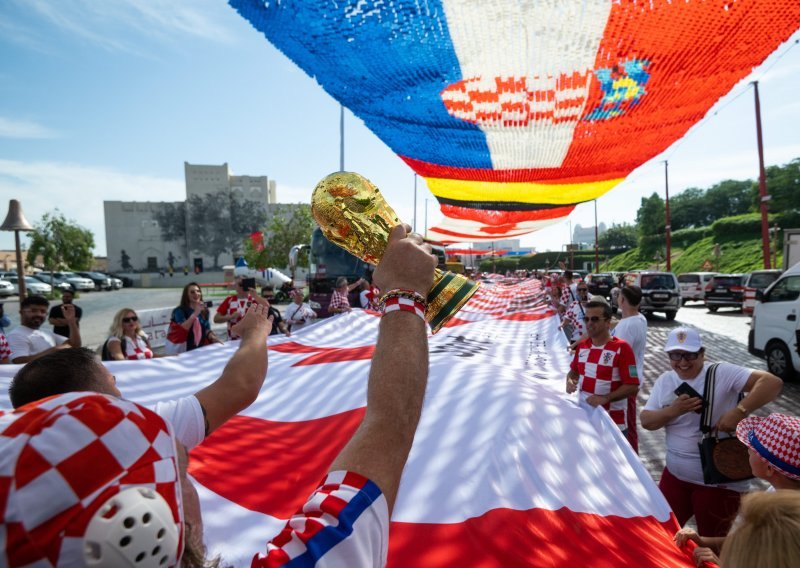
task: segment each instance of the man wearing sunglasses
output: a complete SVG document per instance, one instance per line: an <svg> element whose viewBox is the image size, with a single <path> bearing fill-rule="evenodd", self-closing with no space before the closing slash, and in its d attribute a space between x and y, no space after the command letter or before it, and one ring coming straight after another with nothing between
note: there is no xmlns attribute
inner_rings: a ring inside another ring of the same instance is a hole
<svg viewBox="0 0 800 568"><path fill-rule="evenodd" d="M588 288L586 283L582 282L576 286L577 295L577 299L571 302L568 306L561 324L573 348L579 340L586 338L586 327L585 323L586 313L586 306L591 298L588 292Z"/></svg>
<svg viewBox="0 0 800 568"><path fill-rule="evenodd" d="M710 364L705 361L705 351L699 333L691 328L681 327L673 330L669 335L664 349L668 355L671 369L657 379L640 417L642 427L648 430L666 429L666 463L659 486L681 526L695 515L699 534L716 537L726 535L738 509L741 492L749 490L749 480L721 485L705 485L698 444L701 440L700 415L704 399L712 403L712 421L719 432L734 432L738 423L748 415L776 398L782 389L782 380L766 371L753 370L723 362L717 367L714 393L705 394L706 372ZM685 382L702 398L674 392ZM748 394L740 399L742 393Z"/></svg>
<svg viewBox="0 0 800 568"><path fill-rule="evenodd" d="M578 390L580 401L594 407L602 406L609 414L614 422L627 438L628 429L627 425L628 397L637 394L639 386L636 363L633 351L625 341L611 336L610 329L612 312L610 305L603 299L597 298L586 303L585 316L588 338L578 343L567 377L566 392L572 393Z"/></svg>

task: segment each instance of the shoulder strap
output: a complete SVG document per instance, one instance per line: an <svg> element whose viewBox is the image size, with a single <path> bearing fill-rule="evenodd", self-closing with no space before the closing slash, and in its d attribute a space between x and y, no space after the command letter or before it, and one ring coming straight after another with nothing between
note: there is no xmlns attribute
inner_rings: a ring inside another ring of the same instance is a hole
<svg viewBox="0 0 800 568"><path fill-rule="evenodd" d="M713 407L715 392L715 382L716 370L719 364L718 362L709 366L706 372L703 396L706 403L701 414L700 429L703 433L707 433L711 431L713 426L711 422L712 418Z"/></svg>

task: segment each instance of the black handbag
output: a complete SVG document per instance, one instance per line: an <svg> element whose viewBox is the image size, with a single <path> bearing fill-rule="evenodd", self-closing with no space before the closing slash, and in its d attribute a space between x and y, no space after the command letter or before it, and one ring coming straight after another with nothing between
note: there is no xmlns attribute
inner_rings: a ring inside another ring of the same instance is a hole
<svg viewBox="0 0 800 568"><path fill-rule="evenodd" d="M754 477L750 468L748 450L746 446L735 437L719 438L717 429L712 426L711 421L714 400L716 371L718 364L713 364L708 368L705 379L704 396L707 402L703 409L701 416L700 428L704 435L699 445L700 456L705 484L710 485L723 484L750 479Z"/></svg>

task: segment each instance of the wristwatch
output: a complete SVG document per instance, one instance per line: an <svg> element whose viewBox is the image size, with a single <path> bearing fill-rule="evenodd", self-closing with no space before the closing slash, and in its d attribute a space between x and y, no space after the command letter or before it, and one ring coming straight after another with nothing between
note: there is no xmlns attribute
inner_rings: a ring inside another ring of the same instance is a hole
<svg viewBox="0 0 800 568"><path fill-rule="evenodd" d="M743 413L746 418L750 413L740 402L738 405L737 403L736 409Z"/></svg>

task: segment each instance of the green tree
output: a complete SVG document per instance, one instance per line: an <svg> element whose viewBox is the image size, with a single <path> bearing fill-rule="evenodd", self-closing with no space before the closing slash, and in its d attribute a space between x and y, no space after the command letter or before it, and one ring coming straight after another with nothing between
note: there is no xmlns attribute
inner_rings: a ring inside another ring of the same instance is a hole
<svg viewBox="0 0 800 568"><path fill-rule="evenodd" d="M185 202L178 202L176 203L166 203L154 213L154 218L158 222L162 238L166 242L185 242L186 238L186 206Z"/></svg>
<svg viewBox="0 0 800 568"><path fill-rule="evenodd" d="M53 213L46 213L35 226L35 230L31 236L31 241L27 255L27 262L32 265L38 256L42 255L44 267L51 272L67 267L76 270L87 270L92 266L93 258L94 239L92 232L78 225L73 221L67 220L57 208Z"/></svg>
<svg viewBox="0 0 800 568"><path fill-rule="evenodd" d="M705 192L705 201L706 221L703 225L709 225L720 218L744 214L751 211L753 196L753 180L725 180L714 185Z"/></svg>
<svg viewBox="0 0 800 568"><path fill-rule="evenodd" d="M769 212L783 212L791 210L800 210L800 200L798 196L800 192L800 157L782 166L771 166L766 169L767 190L770 196L769 207ZM759 211L758 182L754 183L752 211Z"/></svg>
<svg viewBox="0 0 800 568"><path fill-rule="evenodd" d="M689 188L670 198L670 220L672 231L676 231L681 229L705 226L706 222L705 190L698 188Z"/></svg>
<svg viewBox="0 0 800 568"><path fill-rule="evenodd" d="M256 268L274 267L279 268L285 267L288 263L288 257L291 247L298 244L309 244L315 224L309 204L298 204L296 205L277 205L272 208L273 214L268 226L264 231L264 248L260 251L256 250L249 238L244 241L245 252L244 256L249 266ZM299 256L298 265L302 266L307 264L307 254L304 250Z"/></svg>
<svg viewBox="0 0 800 568"><path fill-rule="evenodd" d="M636 226L626 223L621 224L614 224L599 236L599 247L605 249L626 250L637 246L637 230Z"/></svg>
<svg viewBox="0 0 800 568"><path fill-rule="evenodd" d="M641 199L641 204L636 217L638 235L643 237L655 235L661 235L665 233L665 207L664 200L655 192L649 197Z"/></svg>

